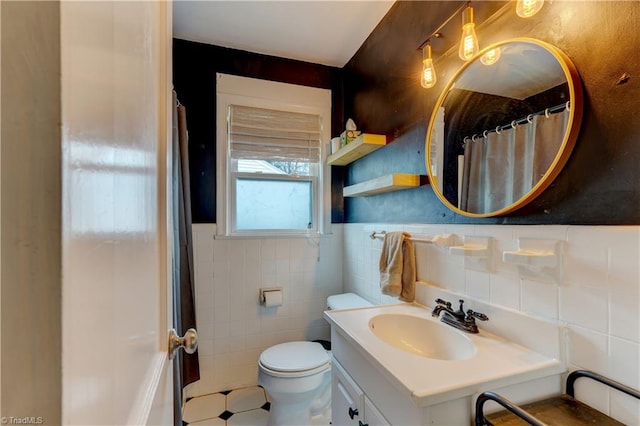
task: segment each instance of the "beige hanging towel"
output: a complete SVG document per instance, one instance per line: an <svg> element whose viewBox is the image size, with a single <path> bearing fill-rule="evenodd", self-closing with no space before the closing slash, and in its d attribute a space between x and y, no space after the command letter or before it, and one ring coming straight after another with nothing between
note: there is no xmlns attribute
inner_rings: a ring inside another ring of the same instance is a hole
<svg viewBox="0 0 640 426"><path fill-rule="evenodd" d="M394 296L398 296L402 301L413 302L415 298L415 285L416 277L415 258L413 244L409 239L410 235L403 232L390 232L385 234L379 264L381 289L383 294Z"/></svg>

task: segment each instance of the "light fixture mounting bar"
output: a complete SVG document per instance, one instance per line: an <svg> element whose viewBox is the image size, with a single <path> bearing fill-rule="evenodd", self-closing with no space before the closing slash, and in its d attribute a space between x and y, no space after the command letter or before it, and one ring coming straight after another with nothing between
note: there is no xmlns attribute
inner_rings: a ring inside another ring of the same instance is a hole
<svg viewBox="0 0 640 426"><path fill-rule="evenodd" d="M437 32L432 34L416 49L419 51L423 50L427 44L429 44L432 38L441 38L443 33Z"/></svg>
<svg viewBox="0 0 640 426"><path fill-rule="evenodd" d="M443 37L441 30L455 17L460 13L469 5L470 1L465 1L462 5L455 10L446 20L423 41L417 49L419 51L423 49L431 38L439 38Z"/></svg>

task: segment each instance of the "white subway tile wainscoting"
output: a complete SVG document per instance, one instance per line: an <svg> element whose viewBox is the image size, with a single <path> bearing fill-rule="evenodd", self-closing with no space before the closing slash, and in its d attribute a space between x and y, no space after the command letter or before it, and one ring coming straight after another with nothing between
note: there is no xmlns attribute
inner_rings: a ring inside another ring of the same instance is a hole
<svg viewBox="0 0 640 426"><path fill-rule="evenodd" d="M200 344L201 380L187 388L187 396L192 397L257 385L258 357L263 350L277 343L294 340L329 339L329 326L322 318L328 295L352 291L374 303L395 303L396 299L380 294L378 265L383 241L369 238L372 232L401 231L430 236L453 233L461 245L463 236L492 237L492 264L488 272L465 268L465 256L450 255L448 247L415 243L418 284L416 295L418 303L433 306L432 294L442 291L465 298L465 307L473 309L475 303L503 308L538 319L559 322L567 329L567 355L569 368L590 369L635 388L640 388L640 226L582 226L548 225L543 226L414 224L367 224L333 224L331 235L309 239L214 239L215 224L197 224L193 226L195 259L196 311ZM561 279L557 282L523 274L517 265L503 262L503 252L518 251L518 238L553 240L562 242ZM635 399L589 382L578 381L576 386L579 399L626 424L640 425L640 406ZM284 304L277 308L264 308L257 303L260 287L283 287Z"/></svg>
<svg viewBox="0 0 640 426"><path fill-rule="evenodd" d="M265 349L279 343L298 340L328 340L330 333L329 325L322 317L328 295L342 293L342 225L333 226L333 234L306 238L262 238L250 239L214 238L216 229L214 224L193 224L196 317L199 340L199 355L201 379L186 388L186 396L190 397L257 385L259 355ZM278 307L267 308L259 304L259 288L283 287L283 305Z"/></svg>
<svg viewBox="0 0 640 426"><path fill-rule="evenodd" d="M634 388L640 388L640 226L572 226L556 225L534 226L484 225L422 225L344 224L344 290L357 293L374 303L386 303L390 299L380 293L377 275L377 262L382 244L380 239L372 240L369 236L372 232L403 230L407 232L432 236L453 233L461 244L463 235L491 236L494 240L492 272L481 272L465 269L463 257L449 255L448 248L416 243L418 282L416 302L433 307L434 301L429 299L430 288L446 290L464 298L466 307L473 308L474 300L523 313L535 318L558 321L568 329L568 364L571 369L590 369ZM563 277L560 283L521 277L517 266L501 262L503 251L517 251L518 238L534 238L561 241L563 246ZM637 400L594 383L578 381L575 388L582 401L628 425L640 425L640 405Z"/></svg>

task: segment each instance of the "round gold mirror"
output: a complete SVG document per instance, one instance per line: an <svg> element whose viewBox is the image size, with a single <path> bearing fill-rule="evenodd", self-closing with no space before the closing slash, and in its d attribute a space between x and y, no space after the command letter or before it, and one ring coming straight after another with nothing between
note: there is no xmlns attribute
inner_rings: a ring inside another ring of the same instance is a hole
<svg viewBox="0 0 640 426"><path fill-rule="evenodd" d="M432 187L442 202L457 213L474 217L488 217L506 214L526 205L549 186L565 164L574 146L580 127L582 115L582 88L576 68L563 52L551 45L534 39L518 38L497 43L484 49L457 72L441 94L432 114L426 140L426 164Z"/></svg>

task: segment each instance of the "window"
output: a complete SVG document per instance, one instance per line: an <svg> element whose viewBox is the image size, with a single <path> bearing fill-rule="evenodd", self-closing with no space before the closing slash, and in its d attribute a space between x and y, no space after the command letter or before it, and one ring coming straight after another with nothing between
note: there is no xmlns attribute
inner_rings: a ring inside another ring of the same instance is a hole
<svg viewBox="0 0 640 426"><path fill-rule="evenodd" d="M276 230L299 232L317 231L316 202L314 195L317 191L320 164L320 135L321 125L320 116L313 114L296 113L234 105L229 105L227 123L229 151L229 175L232 183L230 190L231 227L233 232Z"/></svg>
<svg viewBox="0 0 640 426"><path fill-rule="evenodd" d="M330 91L326 90L218 74L217 92L218 118L218 174L217 197L218 234L237 236L310 234L324 232L329 219L330 199L329 175L324 164L326 143L329 139L328 119L330 111Z"/></svg>

